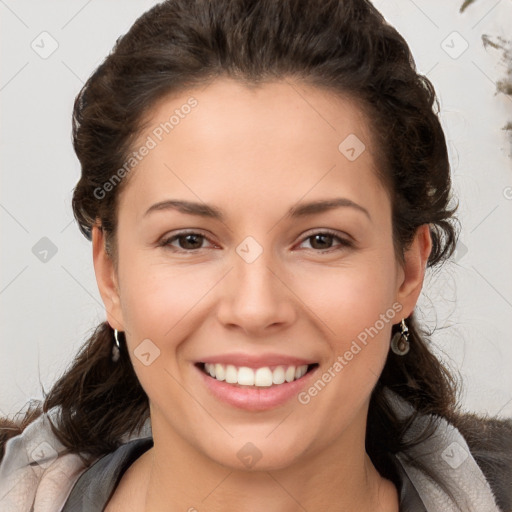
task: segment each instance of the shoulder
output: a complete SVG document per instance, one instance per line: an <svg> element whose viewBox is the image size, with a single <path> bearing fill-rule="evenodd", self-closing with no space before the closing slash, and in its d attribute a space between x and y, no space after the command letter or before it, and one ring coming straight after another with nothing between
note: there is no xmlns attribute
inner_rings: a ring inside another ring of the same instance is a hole
<svg viewBox="0 0 512 512"><path fill-rule="evenodd" d="M51 428L52 421L59 412L57 408L40 415L20 432L13 436L9 436L3 447L3 455L0 459L0 511L5 512L30 512L34 510L44 510L48 512L60 512L64 510L78 510L71 505L82 504L85 498L102 505L94 510L102 509L123 471L144 451L152 447L152 437L142 437L148 428L125 438L115 451L93 458L84 453L71 453L59 440Z"/></svg>
<svg viewBox="0 0 512 512"><path fill-rule="evenodd" d="M70 453L60 442L51 429L50 421L54 411L42 415L33 421L20 433L8 439L3 446L3 455L0 461L0 511L22 512L34 510L58 511L65 501L68 494L75 481L86 468L83 458L76 454Z"/></svg>
<svg viewBox="0 0 512 512"><path fill-rule="evenodd" d="M406 431L402 437L403 447L396 455L426 505L426 510L462 510L466 512L495 511L512 512L512 483L511 479L512 463L512 420L484 417L474 413L452 412L449 418L435 414L418 413L410 403L389 389L389 402L396 415L408 425Z"/></svg>
<svg viewBox="0 0 512 512"><path fill-rule="evenodd" d="M484 417L474 414L458 414L457 419L457 428L465 439L473 457L487 479L496 498L498 506L505 511L512 511L512 419L504 419Z"/></svg>

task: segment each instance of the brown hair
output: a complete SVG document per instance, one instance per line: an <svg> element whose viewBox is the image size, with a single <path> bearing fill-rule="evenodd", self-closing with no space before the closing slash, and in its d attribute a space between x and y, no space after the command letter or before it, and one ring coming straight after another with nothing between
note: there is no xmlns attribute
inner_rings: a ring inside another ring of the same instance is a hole
<svg viewBox="0 0 512 512"><path fill-rule="evenodd" d="M353 98L368 117L379 156L378 165L392 199L394 238L398 258L402 255L420 225L430 224L433 246L428 266L439 264L453 253L456 238L451 201L450 168L444 134L437 113L438 105L433 86L427 78L417 73L407 42L367 0L169 0L157 5L141 16L92 75L75 100L73 118L73 143L83 170L72 199L74 213L83 234L90 240L92 225L101 224L115 263L116 204L127 179L101 198L95 194L127 160L146 114L163 96L226 76L251 85L291 78ZM110 360L114 332L106 322L97 327L63 376L57 381L44 400L42 412L59 405L62 413L54 432L70 451L87 453L95 458L116 449L124 435L137 431L149 415L148 398L137 380L125 344L121 343L121 358L117 364ZM397 419L382 391L388 386L416 408L417 414L431 413L457 424L456 382L430 350L428 336L422 331L413 315L408 319L411 351L403 358L390 351L382 374L372 394L368 418L366 449L380 473L396 480L385 453L395 453L431 434L431 429L409 444L402 437L411 420Z"/></svg>

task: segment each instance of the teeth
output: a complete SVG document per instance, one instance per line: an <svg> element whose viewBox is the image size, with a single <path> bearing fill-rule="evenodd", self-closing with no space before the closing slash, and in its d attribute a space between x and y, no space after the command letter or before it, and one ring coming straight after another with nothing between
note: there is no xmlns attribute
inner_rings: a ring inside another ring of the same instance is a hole
<svg viewBox="0 0 512 512"><path fill-rule="evenodd" d="M225 380L226 374L225 368L220 364L215 364L215 378L216 378L221 381Z"/></svg>
<svg viewBox="0 0 512 512"><path fill-rule="evenodd" d="M294 381L296 369L292 366L293 367L288 367L288 368L285 373L285 380L288 382Z"/></svg>
<svg viewBox="0 0 512 512"><path fill-rule="evenodd" d="M229 383L233 384L237 383L238 375L237 369L232 365L227 365L226 372L226 382ZM214 374L213 377L215 377L216 378Z"/></svg>
<svg viewBox="0 0 512 512"><path fill-rule="evenodd" d="M240 367L238 368L233 365L225 365L217 363L213 364L205 363L204 366L206 373L220 381L225 381L231 384L237 384L246 386L267 387L282 384L285 382L291 382L300 378L307 372L308 365L283 367L285 366L279 366L272 370L268 367L262 367L255 370L248 367Z"/></svg>
<svg viewBox="0 0 512 512"><path fill-rule="evenodd" d="M251 386L255 385L255 375L254 371L250 368L246 367L240 367L238 370L238 384L243 385Z"/></svg>

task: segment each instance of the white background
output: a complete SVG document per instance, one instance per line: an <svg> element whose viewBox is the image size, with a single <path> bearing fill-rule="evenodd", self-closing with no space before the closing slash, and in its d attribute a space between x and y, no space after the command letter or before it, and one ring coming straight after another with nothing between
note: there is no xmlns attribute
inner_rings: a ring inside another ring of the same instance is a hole
<svg viewBox="0 0 512 512"><path fill-rule="evenodd" d="M1 114L0 271L0 414L14 414L32 397L41 398L41 385L48 391L95 326L105 318L93 271L91 245L79 232L71 212L72 190L79 177L79 165L71 146L71 106L80 87L134 20L155 2L147 0L99 1L28 1L0 0L1 47L0 104ZM480 35L512 35L512 2L508 0L479 0L462 14L458 12L461 2L441 0L380 0L374 3L410 44L419 72L428 76L438 92L442 112L441 118L448 140L455 191L460 203L459 216L462 225L461 242L453 262L428 277L418 310L430 328L437 328L433 335L437 354L464 378L463 406L471 410L512 417L512 234L512 154L510 138L501 128L512 119L512 98L496 92L496 81L505 78L507 68L499 50L484 49ZM44 236L51 240L58 251L44 263L31 250ZM53 39L59 47L44 60L30 45L39 45L39 52L50 51ZM464 47L466 41L469 46L461 55L454 58Z"/></svg>

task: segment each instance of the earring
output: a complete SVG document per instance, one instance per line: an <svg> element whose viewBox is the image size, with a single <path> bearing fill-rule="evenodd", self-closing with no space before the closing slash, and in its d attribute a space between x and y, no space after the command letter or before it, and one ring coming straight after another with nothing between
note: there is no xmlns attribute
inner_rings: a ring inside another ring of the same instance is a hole
<svg viewBox="0 0 512 512"><path fill-rule="evenodd" d="M396 354L400 356L404 356L408 353L410 348L410 344L408 340L409 336L409 331L404 319L402 319L400 326L400 331L396 332L393 336L391 342L391 350Z"/></svg>
<svg viewBox="0 0 512 512"><path fill-rule="evenodd" d="M117 329L114 329L114 338L115 342L112 348L112 361L116 363L119 360L120 356L120 345L118 337L118 333Z"/></svg>

